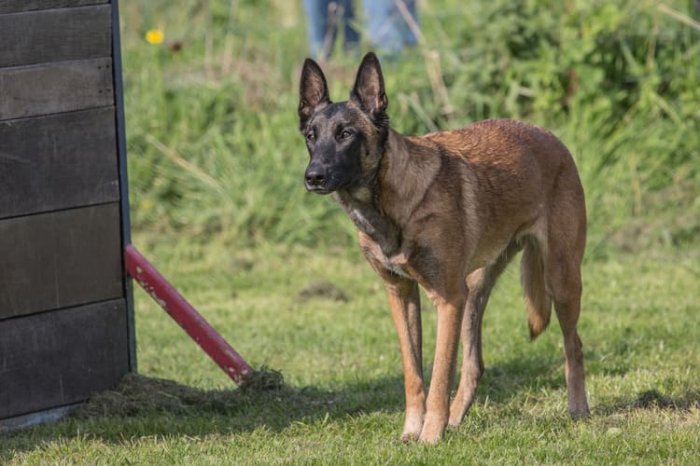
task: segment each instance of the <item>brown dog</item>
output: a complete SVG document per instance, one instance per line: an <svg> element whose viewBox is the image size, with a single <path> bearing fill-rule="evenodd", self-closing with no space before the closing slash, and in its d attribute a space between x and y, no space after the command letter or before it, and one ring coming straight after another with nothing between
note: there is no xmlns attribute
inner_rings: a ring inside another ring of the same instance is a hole
<svg viewBox="0 0 700 466"><path fill-rule="evenodd" d="M572 157L564 145L548 131L513 120L488 120L454 131L432 133L419 137L402 136L389 128L386 110L388 105L380 64L371 52L363 58L349 102L331 103L324 74L315 62L307 58L301 74L299 115L301 132L305 137L311 160L304 175L307 190L322 194L333 193L359 230L359 240L364 255L384 281L401 349L405 381L406 414L402 438L434 443L440 439L447 425L458 426L474 398L478 380L484 370L481 348L481 320L493 284L513 256L523 248L521 271L531 337L536 338L548 325L553 301L564 337L568 408L571 416L587 416L588 410L584 382L582 346L576 329L582 290L580 268L586 239L586 219L583 190ZM419 284L437 307L437 339L431 386L427 394L423 381ZM463 344L463 362L458 390L450 405L450 392L461 328Z"/></svg>

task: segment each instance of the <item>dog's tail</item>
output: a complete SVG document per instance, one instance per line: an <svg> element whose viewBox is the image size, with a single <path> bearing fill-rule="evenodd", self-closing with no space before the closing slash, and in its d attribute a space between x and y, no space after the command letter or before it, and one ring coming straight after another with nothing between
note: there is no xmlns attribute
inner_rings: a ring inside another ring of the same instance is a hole
<svg viewBox="0 0 700 466"><path fill-rule="evenodd" d="M545 284L544 267L541 249L535 239L526 240L521 263L521 281L524 293L528 316L528 323L530 331L530 338L534 339L545 330L549 323L551 312L551 299L546 290Z"/></svg>

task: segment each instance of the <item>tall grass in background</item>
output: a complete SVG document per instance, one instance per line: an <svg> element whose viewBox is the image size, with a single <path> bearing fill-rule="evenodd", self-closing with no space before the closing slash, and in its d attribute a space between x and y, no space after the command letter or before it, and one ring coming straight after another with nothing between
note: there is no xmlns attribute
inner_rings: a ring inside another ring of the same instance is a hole
<svg viewBox="0 0 700 466"><path fill-rule="evenodd" d="M589 209L589 257L601 257L617 249L636 251L660 245L686 247L696 243L700 230L700 23L691 1L489 0L437 0L421 2L421 46L383 62L393 127L406 134L458 127L482 118L507 117L519 118L550 128L571 148L581 172ZM191 241L217 241L231 247L253 247L269 243L293 245L345 245L353 240L353 228L330 199L306 194L301 182L307 158L296 120L298 73L307 51L304 18L296 2L201 0L121 0L128 146L134 228L182 237ZM326 68L334 100L346 99L360 55L337 52ZM143 39L146 30L157 27L165 31L165 43L154 47Z"/></svg>

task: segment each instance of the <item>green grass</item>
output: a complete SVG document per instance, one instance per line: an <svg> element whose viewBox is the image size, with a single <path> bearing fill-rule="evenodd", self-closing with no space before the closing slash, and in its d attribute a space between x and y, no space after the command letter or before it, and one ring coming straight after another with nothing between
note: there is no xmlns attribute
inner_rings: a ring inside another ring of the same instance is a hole
<svg viewBox="0 0 700 466"><path fill-rule="evenodd" d="M459 429L448 433L443 443L433 448L398 442L403 412L403 394L398 345L378 279L355 251L312 253L306 249L269 249L229 253L162 241L149 254L200 310L255 367L266 366L282 371L286 383L281 390L237 392L223 373L184 334L181 329L141 292L137 293L138 353L141 375L176 380L177 385L155 386L149 378L126 391L130 410L96 399L91 406L99 411L2 438L0 462L14 464L168 464L389 463L466 464L470 463L693 464L700 453L700 328L696 324L699 299L697 256L666 255L658 257L621 256L615 260L588 262L585 267L585 291L580 331L584 342L592 417L587 421L573 422L567 416L560 333L555 323L536 343L528 342L525 315L515 267L508 270L494 292L484 323L484 345L487 368L474 406ZM330 281L348 296L347 302L317 298L300 303L299 293L318 281ZM435 313L428 304L424 314L428 366L434 343Z"/></svg>
<svg viewBox="0 0 700 466"><path fill-rule="evenodd" d="M60 422L0 436L0 464L468 464L472 463L617 464L696 464L700 453L700 332L698 323L700 260L700 75L700 36L686 1L664 2L678 13L675 17L654 2L625 0L620 2L499 0L422 2L423 45L397 59L383 61L393 126L406 134L453 127L486 117L517 117L552 128L573 151L586 190L589 226L581 323L592 417L576 423L567 417L561 338L556 323L534 343L529 342L516 266L508 270L494 292L484 322L485 373L474 405L462 425L435 448L398 442L403 413L403 391L398 346L380 281L360 256L351 223L330 199L307 194L300 182L307 159L296 122L297 78L306 49L303 20L294 1L121 0L125 93L134 242L253 366L280 370L286 382L276 390L239 390L143 292L135 293L139 376L128 379L118 391L100 395L74 416ZM334 99L346 98L359 57L338 53L326 67ZM424 314L425 362L429 369L434 344L435 313L428 304ZM142 35L152 27L164 28L166 45L147 45ZM333 300L314 290L342 292L347 299ZM167 48L172 41L182 41L179 53Z"/></svg>

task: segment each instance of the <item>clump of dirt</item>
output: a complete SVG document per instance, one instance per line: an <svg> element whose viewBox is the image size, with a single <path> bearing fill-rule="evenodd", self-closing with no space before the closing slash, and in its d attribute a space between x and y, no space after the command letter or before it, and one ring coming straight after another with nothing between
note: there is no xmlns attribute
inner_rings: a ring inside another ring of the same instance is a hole
<svg viewBox="0 0 700 466"><path fill-rule="evenodd" d="M349 298L347 294L333 283L326 281L317 281L312 283L298 293L297 300L302 303L306 302L312 299L325 299L340 302L348 302Z"/></svg>
<svg viewBox="0 0 700 466"><path fill-rule="evenodd" d="M264 392L279 391L286 388L282 374L278 371L263 367L250 375L238 389L224 390L204 390L188 386L169 380L128 373L115 389L97 393L75 411L74 416L84 419L88 418L112 416L117 417L129 417L156 412L167 412L173 414L185 414L204 411L215 412L234 412L253 397Z"/></svg>
<svg viewBox="0 0 700 466"><path fill-rule="evenodd" d="M242 392L247 393L274 391L278 391L284 389L284 378L281 372L264 366L258 370L249 375L242 383L239 388Z"/></svg>

